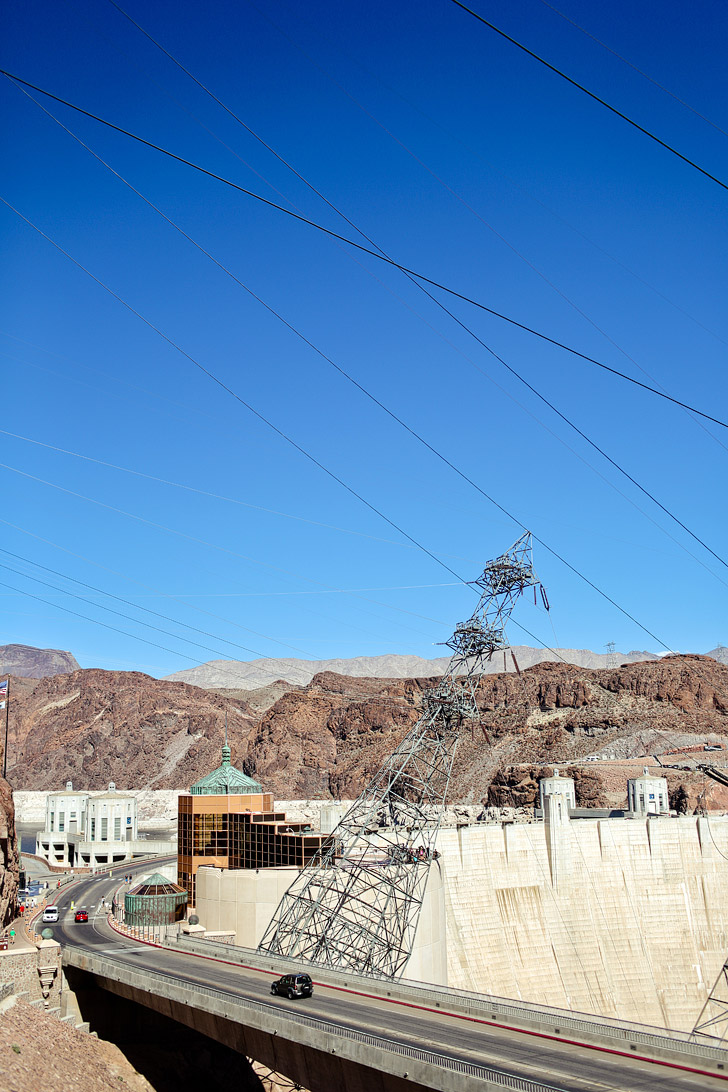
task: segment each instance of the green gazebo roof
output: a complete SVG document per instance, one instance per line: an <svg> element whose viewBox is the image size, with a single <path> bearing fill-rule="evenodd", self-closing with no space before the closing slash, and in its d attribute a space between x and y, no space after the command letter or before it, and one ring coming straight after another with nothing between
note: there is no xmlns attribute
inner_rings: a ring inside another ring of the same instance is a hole
<svg viewBox="0 0 728 1092"><path fill-rule="evenodd" d="M257 794L262 793L262 786L232 765L230 748L226 744L222 749L222 762L221 766L195 783L191 788L191 794L196 795L234 795Z"/></svg>
<svg viewBox="0 0 728 1092"><path fill-rule="evenodd" d="M185 892L183 888L163 876L159 873L155 873L145 879L128 893L136 896L173 895L184 894Z"/></svg>

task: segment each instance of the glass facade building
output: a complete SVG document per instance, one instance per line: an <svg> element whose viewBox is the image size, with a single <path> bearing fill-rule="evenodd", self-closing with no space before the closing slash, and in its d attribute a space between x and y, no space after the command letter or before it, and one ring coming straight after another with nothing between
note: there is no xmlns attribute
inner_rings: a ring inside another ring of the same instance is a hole
<svg viewBox="0 0 728 1092"><path fill-rule="evenodd" d="M195 878L198 868L207 865L230 870L286 867L303 867L326 839L311 830L309 824L288 822L284 813L274 811L272 794L263 792L262 786L231 765L230 749L225 745L222 766L193 785L189 794L180 795L178 802L178 884L188 892L190 905L195 904Z"/></svg>

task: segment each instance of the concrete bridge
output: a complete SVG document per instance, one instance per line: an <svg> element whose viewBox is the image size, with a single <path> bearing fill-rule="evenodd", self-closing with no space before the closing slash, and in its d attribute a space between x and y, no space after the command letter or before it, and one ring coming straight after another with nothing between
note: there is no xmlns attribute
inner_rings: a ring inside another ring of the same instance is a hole
<svg viewBox="0 0 728 1092"><path fill-rule="evenodd" d="M375 980L320 969L312 972L317 987L312 1000L293 1002L269 995L270 981L291 968L286 961L210 941L181 938L165 949L142 945L112 932L103 915L93 916L93 909L110 890L113 880L83 881L63 899L92 909L90 926L74 924L71 912L63 913L56 936L64 945L64 968L83 1017L111 1039L115 1022L128 1020L130 1010L142 1013L145 1028L176 1026L183 1047L187 1028L244 1056L251 1057L315 1092L344 1088L353 1092L397 1092L401 1089L439 1089L443 1092L507 1089L523 1092L589 1092L610 1089L634 1092L706 1092L714 1088L728 1092L728 1052L704 1037L698 1043L686 1035L442 988Z"/></svg>

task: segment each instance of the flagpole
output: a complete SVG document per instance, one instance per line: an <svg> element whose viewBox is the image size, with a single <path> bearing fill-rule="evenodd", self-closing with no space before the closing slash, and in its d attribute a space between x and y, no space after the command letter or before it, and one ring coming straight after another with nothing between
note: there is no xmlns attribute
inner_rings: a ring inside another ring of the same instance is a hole
<svg viewBox="0 0 728 1092"><path fill-rule="evenodd" d="M5 702L5 710L6 714L5 721L5 738L3 762L3 778L6 778L7 766L8 736L9 714L10 679L8 675L7 692Z"/></svg>

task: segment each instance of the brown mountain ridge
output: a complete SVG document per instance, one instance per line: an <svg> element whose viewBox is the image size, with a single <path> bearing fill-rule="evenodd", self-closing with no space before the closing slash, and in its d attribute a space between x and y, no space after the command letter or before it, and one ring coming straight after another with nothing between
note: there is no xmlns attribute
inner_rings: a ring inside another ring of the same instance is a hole
<svg viewBox="0 0 728 1092"><path fill-rule="evenodd" d="M354 798L418 717L422 693L435 679L366 679L321 672L306 687L288 689L281 680L261 704L138 673L90 669L25 683L11 706L8 779L15 789L53 789L72 779L78 788L100 789L113 780L119 788L185 788L218 765L226 719L234 761L279 799ZM477 803L487 799L489 786L497 770L519 763L554 763L606 752L622 758L638 757L708 736L718 739L728 736L728 667L704 656L676 656L609 669L590 669L562 663L542 663L519 674L495 674L483 677L477 695L483 723L462 728L450 792L452 802Z"/></svg>

